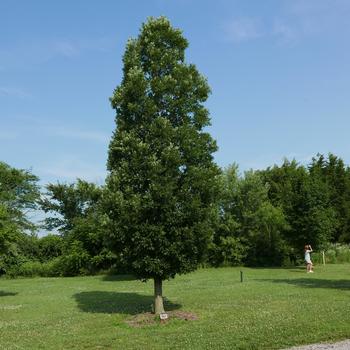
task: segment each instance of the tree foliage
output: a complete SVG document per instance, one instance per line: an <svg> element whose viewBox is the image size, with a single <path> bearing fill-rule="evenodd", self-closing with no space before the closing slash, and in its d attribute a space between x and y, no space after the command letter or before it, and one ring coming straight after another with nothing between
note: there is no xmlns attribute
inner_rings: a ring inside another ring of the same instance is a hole
<svg viewBox="0 0 350 350"><path fill-rule="evenodd" d="M14 260L18 253L18 247L17 243L21 240L26 233L32 233L35 229L35 225L29 220L29 214L37 208L37 202L40 196L38 184L37 185L38 178L30 172L26 170L18 169L12 167L3 162L0 162L0 254L2 254L0 261L0 270L5 270L7 265L6 260ZM9 256L14 257L10 259Z"/></svg>
<svg viewBox="0 0 350 350"><path fill-rule="evenodd" d="M76 183L68 184L49 184L47 187L47 192L41 203L43 211L52 215L45 219L45 224L48 229L58 229L63 239L62 244L56 252L50 243L57 238L51 237L50 240L41 242L41 246L46 243L49 254L59 256L58 252L61 251L62 256L60 266L64 275L72 275L81 273L83 271L87 272L102 268L109 268L115 259L114 255L105 247L101 222L102 214L100 210L100 200L102 193L102 188L94 184L78 179Z"/></svg>
<svg viewBox="0 0 350 350"><path fill-rule="evenodd" d="M216 230L212 248L216 254L210 258L215 258L214 263L218 264L220 263L258 265L281 265L284 258L286 247L285 241L282 235L282 231L288 228L283 211L278 207L274 207L269 200L268 195L268 186L263 183L261 176L257 172L251 171L246 172L243 177L239 176L237 164L229 167L223 172L221 186L222 192L220 204L220 215L219 224Z"/></svg>
<svg viewBox="0 0 350 350"><path fill-rule="evenodd" d="M185 63L184 52L188 45L180 30L172 28L168 20L164 16L156 19L150 18L142 27L138 38L128 41L124 57L124 74L122 82L116 89L111 99L112 105L116 112L117 127L110 143L108 157L108 167L109 173L104 201L110 242L113 250L119 253L134 272L143 279L152 278L162 280L173 277L178 273L184 273L194 270L202 260L211 232L211 217L217 190L216 178L219 171L213 160L212 154L217 148L216 143L203 128L209 125L209 113L202 103L206 101L210 90L205 78L199 73L194 65Z"/></svg>

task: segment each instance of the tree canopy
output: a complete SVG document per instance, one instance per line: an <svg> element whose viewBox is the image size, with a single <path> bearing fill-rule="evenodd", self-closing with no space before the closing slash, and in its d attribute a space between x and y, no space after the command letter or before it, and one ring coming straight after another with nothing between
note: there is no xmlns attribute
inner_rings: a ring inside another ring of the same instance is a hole
<svg viewBox="0 0 350 350"><path fill-rule="evenodd" d="M128 41L124 57L124 74L122 82L116 89L111 100L112 105L116 112L116 122L117 126L109 146L108 161L109 173L104 201L110 243L114 250L120 254L134 272L142 279L154 278L158 285L165 279L194 270L202 260L211 234L211 218L217 193L217 177L219 170L213 161L212 153L217 149L216 143L203 128L209 125L209 113L203 104L206 100L210 91L206 79L199 73L194 65L185 63L184 52L188 45L180 30L174 29L165 17L149 19L142 27L138 38Z"/></svg>

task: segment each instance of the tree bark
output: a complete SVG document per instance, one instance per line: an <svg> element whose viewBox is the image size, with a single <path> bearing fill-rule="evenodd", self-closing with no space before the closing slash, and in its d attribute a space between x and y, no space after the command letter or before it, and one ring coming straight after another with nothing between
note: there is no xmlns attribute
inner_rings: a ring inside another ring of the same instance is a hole
<svg viewBox="0 0 350 350"><path fill-rule="evenodd" d="M154 313L157 315L161 314L159 313L164 313L163 299L162 292L162 280L159 278L154 278Z"/></svg>

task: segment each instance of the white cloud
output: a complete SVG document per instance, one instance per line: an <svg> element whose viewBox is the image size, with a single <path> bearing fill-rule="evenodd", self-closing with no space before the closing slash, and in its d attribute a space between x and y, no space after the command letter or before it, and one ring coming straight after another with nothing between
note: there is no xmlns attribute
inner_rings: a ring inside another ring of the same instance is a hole
<svg viewBox="0 0 350 350"><path fill-rule="evenodd" d="M226 33L227 39L237 43L255 39L262 37L264 33L261 22L259 20L252 18L236 18L225 24L224 28Z"/></svg>

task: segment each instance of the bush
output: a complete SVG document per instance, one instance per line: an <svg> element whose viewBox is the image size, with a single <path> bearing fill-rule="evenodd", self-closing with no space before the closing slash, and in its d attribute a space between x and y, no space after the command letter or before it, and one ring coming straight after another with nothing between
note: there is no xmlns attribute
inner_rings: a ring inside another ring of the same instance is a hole
<svg viewBox="0 0 350 350"><path fill-rule="evenodd" d="M68 276L85 275L91 273L91 257L88 253L83 247L82 242L78 241L73 241L68 251L63 255L57 258L57 268L60 272L60 275L64 276Z"/></svg>
<svg viewBox="0 0 350 350"><path fill-rule="evenodd" d="M42 237L39 241L40 255L41 261L48 261L61 255L62 255L63 249L63 241L62 237L57 235L49 234L49 235Z"/></svg>
<svg viewBox="0 0 350 350"><path fill-rule="evenodd" d="M208 261L210 265L218 267L219 266L237 266L242 264L242 260L246 255L246 249L244 245L239 238L236 238L232 236L226 237L219 237L219 242L216 244L212 242L209 246L208 253Z"/></svg>
<svg viewBox="0 0 350 350"><path fill-rule="evenodd" d="M29 277L43 276L43 268L42 263L41 263L38 261L28 261L26 262L25 262L20 266L18 268L16 271L16 272L18 276Z"/></svg>
<svg viewBox="0 0 350 350"><path fill-rule="evenodd" d="M27 261L28 259L17 251L16 247L13 248L15 249L10 249L7 254L4 254L0 256L0 275L6 275L6 276L11 278L15 277L19 275L19 270L21 265Z"/></svg>
<svg viewBox="0 0 350 350"><path fill-rule="evenodd" d="M329 248L325 250L325 262L330 264L341 263L350 263L350 245L338 244L332 244ZM313 253L312 258L313 262L318 264L322 264L323 262L322 252L317 252Z"/></svg>

